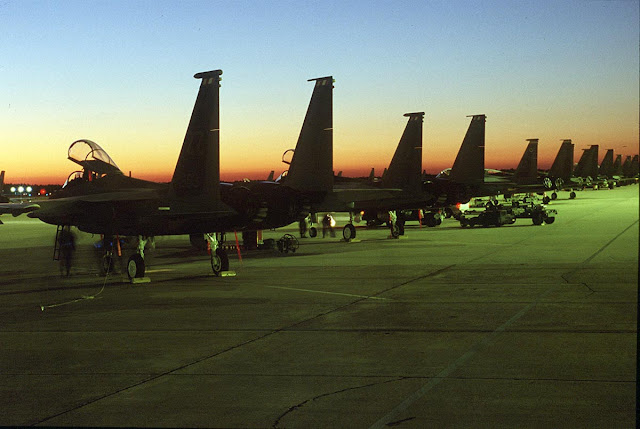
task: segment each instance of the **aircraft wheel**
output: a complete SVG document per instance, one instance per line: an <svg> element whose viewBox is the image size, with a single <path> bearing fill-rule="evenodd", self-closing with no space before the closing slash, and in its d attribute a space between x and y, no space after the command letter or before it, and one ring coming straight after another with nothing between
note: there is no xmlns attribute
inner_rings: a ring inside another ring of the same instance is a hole
<svg viewBox="0 0 640 429"><path fill-rule="evenodd" d="M394 238L398 238L400 234L400 232L397 224L394 224L391 228L391 236Z"/></svg>
<svg viewBox="0 0 640 429"><path fill-rule="evenodd" d="M103 275L107 275L107 273L112 273L114 269L114 265L113 256L111 255L104 255L102 261L102 273Z"/></svg>
<svg viewBox="0 0 640 429"><path fill-rule="evenodd" d="M405 231L405 222L403 221L399 221L398 223L397 221L397 226L399 235L404 235Z"/></svg>
<svg viewBox="0 0 640 429"><path fill-rule="evenodd" d="M468 222L464 219L461 219L460 222L460 226L463 228L465 228L469 226Z"/></svg>
<svg viewBox="0 0 640 429"><path fill-rule="evenodd" d="M543 204L548 204L551 200L548 196L544 196L542 200L543 202Z"/></svg>
<svg viewBox="0 0 640 429"><path fill-rule="evenodd" d="M355 238L356 236L356 232L355 227L351 224L347 224L343 229L343 238L347 241L348 241Z"/></svg>
<svg viewBox="0 0 640 429"><path fill-rule="evenodd" d="M129 279L138 278L144 277L145 271L145 264L144 260L140 254L134 254L129 258L127 266L127 272Z"/></svg>
<svg viewBox="0 0 640 429"><path fill-rule="evenodd" d="M532 218L533 224L536 225L541 225L543 221L542 215L540 214L534 214Z"/></svg>
<svg viewBox="0 0 640 429"><path fill-rule="evenodd" d="M557 198L557 193L555 192L554 191L551 195L551 199L554 200L558 199Z"/></svg>
<svg viewBox="0 0 640 429"><path fill-rule="evenodd" d="M571 199L575 199L576 197L576 193L573 191L571 191L569 197Z"/></svg>
<svg viewBox="0 0 640 429"><path fill-rule="evenodd" d="M317 236L317 229L314 227L310 227L309 230L309 235L312 239L313 238Z"/></svg>
<svg viewBox="0 0 640 429"><path fill-rule="evenodd" d="M544 220L546 224L551 224L555 221L555 217L546 217L545 220Z"/></svg>
<svg viewBox="0 0 640 429"><path fill-rule="evenodd" d="M221 271L228 271L229 267L229 261L228 257L226 253L223 249L218 248L215 252L212 252L211 257L211 265L214 275L219 276Z"/></svg>
<svg viewBox="0 0 640 429"><path fill-rule="evenodd" d="M442 218L440 217L438 217L436 221L436 226L438 226L442 224Z"/></svg>

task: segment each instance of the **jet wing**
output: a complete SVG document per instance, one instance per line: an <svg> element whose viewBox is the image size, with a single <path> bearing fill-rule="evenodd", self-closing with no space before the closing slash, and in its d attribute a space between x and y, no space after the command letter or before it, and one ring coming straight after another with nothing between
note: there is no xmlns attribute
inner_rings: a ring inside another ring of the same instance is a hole
<svg viewBox="0 0 640 429"><path fill-rule="evenodd" d="M15 217L21 214L30 212L39 209L40 205L33 203L0 203L0 214L11 214Z"/></svg>
<svg viewBox="0 0 640 429"><path fill-rule="evenodd" d="M77 201L91 203L97 203L125 201L133 201L158 200L158 192L154 189L148 189L144 188L138 189L137 188L120 191L91 194L68 198Z"/></svg>

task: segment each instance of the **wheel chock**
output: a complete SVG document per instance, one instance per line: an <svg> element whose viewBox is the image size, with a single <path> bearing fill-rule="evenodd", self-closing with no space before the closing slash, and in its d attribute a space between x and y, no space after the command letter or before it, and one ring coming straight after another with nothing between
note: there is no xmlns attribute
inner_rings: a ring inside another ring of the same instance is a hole
<svg viewBox="0 0 640 429"><path fill-rule="evenodd" d="M232 270L228 270L230 271L221 271L217 276L212 272L211 271L210 276L217 277L235 277L236 275L236 271Z"/></svg>
<svg viewBox="0 0 640 429"><path fill-rule="evenodd" d="M150 283L151 281L152 280L148 277L140 277L138 278L133 278L128 281L129 283L133 284Z"/></svg>
<svg viewBox="0 0 640 429"><path fill-rule="evenodd" d="M348 243L359 243L362 241L359 239L354 239L344 240L344 239L341 241Z"/></svg>

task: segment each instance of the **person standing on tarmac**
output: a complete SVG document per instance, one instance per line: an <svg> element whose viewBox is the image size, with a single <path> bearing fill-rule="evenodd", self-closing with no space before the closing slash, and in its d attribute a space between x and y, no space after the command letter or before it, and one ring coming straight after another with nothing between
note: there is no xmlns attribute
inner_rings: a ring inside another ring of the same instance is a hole
<svg viewBox="0 0 640 429"><path fill-rule="evenodd" d="M302 238L306 238L306 233L309 228L310 218L310 214L299 220L299 227L300 237Z"/></svg>
<svg viewBox="0 0 640 429"><path fill-rule="evenodd" d="M75 237L71 230L71 226L65 226L62 230L59 238L60 258L60 268L61 276L64 276L66 271L66 276L69 277L72 263L73 255L75 248Z"/></svg>
<svg viewBox="0 0 640 429"><path fill-rule="evenodd" d="M333 219L330 213L327 213L324 217L322 221L323 229L323 238L325 238L327 233L328 232L329 232L331 237L335 237L335 233L333 227Z"/></svg>
<svg viewBox="0 0 640 429"><path fill-rule="evenodd" d="M397 220L397 215L395 210L391 210L393 211L389 211L389 222L391 234L390 235L391 238L398 238L397 227L396 228Z"/></svg>

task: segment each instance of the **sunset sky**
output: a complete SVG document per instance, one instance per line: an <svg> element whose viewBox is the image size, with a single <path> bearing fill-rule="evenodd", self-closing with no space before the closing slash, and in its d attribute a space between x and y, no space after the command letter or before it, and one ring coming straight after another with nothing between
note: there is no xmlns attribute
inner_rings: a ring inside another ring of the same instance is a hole
<svg viewBox="0 0 640 429"><path fill-rule="evenodd" d="M539 138L539 168L548 168L563 139L571 138L576 146L576 162L582 148L599 143L601 160L606 148L625 155L638 154L639 92L639 5L637 1L207 1L44 1L4 0L0 2L0 166L9 182L62 183L76 166L66 159L68 146L77 139L90 139L101 145L124 171L145 179L168 181L172 175L199 85L193 74L219 68L223 70L221 93L221 177L227 181L244 177L263 178L273 169L278 175L284 168L280 155L295 145L314 84L306 79L334 75L334 169L348 175L367 175L372 166L379 173L389 163L406 123L405 112L425 111L423 168L432 173L452 165L469 123L468 114L486 114L486 168L515 168L529 138Z"/></svg>

